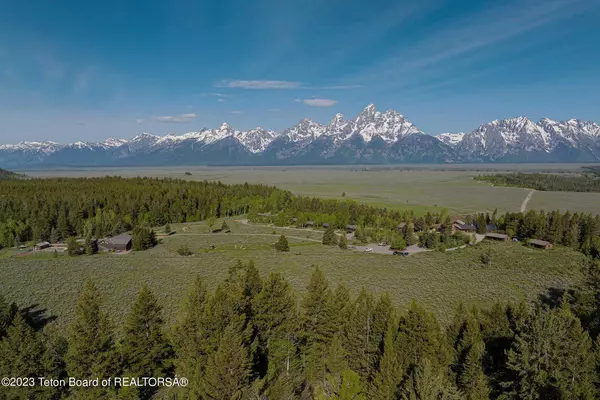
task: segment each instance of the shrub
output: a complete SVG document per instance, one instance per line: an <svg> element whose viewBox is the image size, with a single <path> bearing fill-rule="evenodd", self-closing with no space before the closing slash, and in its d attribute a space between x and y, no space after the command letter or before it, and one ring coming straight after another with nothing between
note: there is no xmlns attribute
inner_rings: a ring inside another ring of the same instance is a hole
<svg viewBox="0 0 600 400"><path fill-rule="evenodd" d="M189 256L193 255L193 252L185 245L183 245L177 249L177 253L182 256Z"/></svg>
<svg viewBox="0 0 600 400"><path fill-rule="evenodd" d="M289 245L287 240L285 236L282 234L279 239L278 241L274 246L277 251L284 252L288 252L289 250Z"/></svg>

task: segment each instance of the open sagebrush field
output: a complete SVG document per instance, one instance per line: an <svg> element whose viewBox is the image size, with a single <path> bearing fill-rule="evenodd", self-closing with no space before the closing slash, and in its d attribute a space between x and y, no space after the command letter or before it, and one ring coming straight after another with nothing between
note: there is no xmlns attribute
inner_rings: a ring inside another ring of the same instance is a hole
<svg viewBox="0 0 600 400"><path fill-rule="evenodd" d="M174 320L177 309L195 276L200 275L211 289L226 278L228 269L238 260L246 261L253 260L263 276L271 272L281 272L301 295L305 289L314 264L323 269L330 282L347 285L354 295L363 287L375 293L388 292L397 306L405 306L414 298L435 312L442 321L447 321L458 303L487 306L498 300L513 301L536 298L550 287L565 287L582 281L580 266L583 256L569 249L559 248L548 251L533 250L514 243L481 243L475 247L445 253L428 252L406 257L361 253L320 245L321 232L276 228L276 234L272 234L273 228L249 225L228 221L232 234L207 234L207 228L203 223L172 227L179 233L162 239L163 243L148 251L128 254L102 254L93 256L46 258L0 258L0 292L23 307L37 305L48 310L49 314L58 316L56 323L63 327L73 317L75 301L85 279L93 279L103 291L106 306L116 318L123 318L141 286L146 283L155 291L164 307L167 319ZM281 233L286 234L291 246L290 253L277 253L271 247ZM182 245L187 245L195 254L189 257L178 256L176 250ZM491 265L482 265L480 254L491 251Z"/></svg>

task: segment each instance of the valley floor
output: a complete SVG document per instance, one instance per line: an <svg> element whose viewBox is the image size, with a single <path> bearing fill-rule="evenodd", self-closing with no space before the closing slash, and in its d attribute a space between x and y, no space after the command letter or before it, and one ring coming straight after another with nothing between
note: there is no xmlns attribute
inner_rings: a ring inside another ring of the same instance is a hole
<svg viewBox="0 0 600 400"><path fill-rule="evenodd" d="M531 198L529 189L509 187L496 187L484 182L476 181L472 177L485 173L505 171L572 173L580 170L581 164L460 164L440 165L431 165L338 166L290 167L179 167L122 169L118 168L89 168L21 171L33 177L103 177L109 175L119 175L125 177L143 176L218 181L225 183L261 183L289 190L296 194L332 198L347 198L375 206L405 210L413 210L417 215L447 209L452 213L459 214L487 211L492 212L496 207L499 212L518 212L523 208L536 209L600 213L600 193L548 192L537 192Z"/></svg>

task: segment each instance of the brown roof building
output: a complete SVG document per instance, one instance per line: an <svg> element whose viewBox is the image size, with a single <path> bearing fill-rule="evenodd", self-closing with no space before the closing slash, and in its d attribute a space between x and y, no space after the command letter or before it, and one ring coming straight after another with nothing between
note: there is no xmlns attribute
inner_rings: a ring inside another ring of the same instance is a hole
<svg viewBox="0 0 600 400"><path fill-rule="evenodd" d="M102 245L109 250L127 251L131 250L132 246L132 237L128 234L123 234L109 238L107 238L102 241Z"/></svg>
<svg viewBox="0 0 600 400"><path fill-rule="evenodd" d="M495 240L502 241L506 241L509 239L508 235L496 233L488 233L486 234L485 235L485 239Z"/></svg>
<svg viewBox="0 0 600 400"><path fill-rule="evenodd" d="M528 243L532 246L538 248L546 249L550 249L553 247L552 243L551 243L547 241L536 239L530 239Z"/></svg>

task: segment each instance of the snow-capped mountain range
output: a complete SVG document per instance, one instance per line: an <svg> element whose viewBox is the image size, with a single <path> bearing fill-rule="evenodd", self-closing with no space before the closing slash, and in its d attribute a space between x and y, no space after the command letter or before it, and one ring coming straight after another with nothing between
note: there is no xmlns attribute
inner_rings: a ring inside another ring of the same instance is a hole
<svg viewBox="0 0 600 400"><path fill-rule="evenodd" d="M470 133L444 133L435 137L426 134L393 109L380 113L372 103L353 119L345 119L342 114L336 114L328 124L322 125L305 118L296 125L281 132L268 131L260 127L246 131L236 130L226 123L215 129L204 128L199 131L161 136L142 133L129 140L112 137L100 143L82 142L63 144L52 142L23 142L12 145L0 145L0 167L78 166L167 165L241 165L425 163L488 162L577 162L600 161L600 127L597 123L578 120L556 121L546 118L536 123L525 117L497 120L482 125Z"/></svg>

